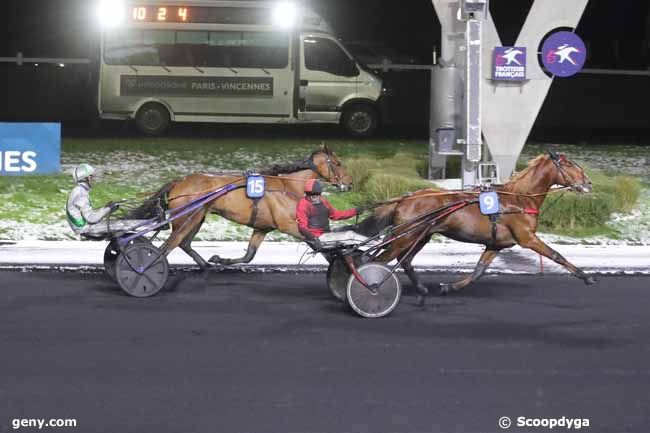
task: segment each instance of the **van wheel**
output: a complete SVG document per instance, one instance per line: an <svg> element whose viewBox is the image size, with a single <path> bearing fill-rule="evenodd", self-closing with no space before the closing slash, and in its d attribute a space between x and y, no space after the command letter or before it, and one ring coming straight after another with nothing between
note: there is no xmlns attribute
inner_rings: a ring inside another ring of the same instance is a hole
<svg viewBox="0 0 650 433"><path fill-rule="evenodd" d="M161 135L169 128L170 122L170 115L167 109L162 105L158 103L147 103L140 108L136 114L135 121L137 129L143 134L153 136Z"/></svg>
<svg viewBox="0 0 650 433"><path fill-rule="evenodd" d="M350 135L357 137L368 137L373 135L377 129L378 125L378 117L377 110L370 105L364 104L356 104L345 109L341 121L343 127Z"/></svg>

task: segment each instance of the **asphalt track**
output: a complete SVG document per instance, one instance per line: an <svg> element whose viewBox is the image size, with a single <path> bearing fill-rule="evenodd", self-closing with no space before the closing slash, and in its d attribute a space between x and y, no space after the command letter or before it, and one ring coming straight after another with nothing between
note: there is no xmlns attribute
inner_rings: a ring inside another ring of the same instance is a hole
<svg viewBox="0 0 650 433"><path fill-rule="evenodd" d="M331 299L324 287L324 274L175 274L166 290L154 298L141 300L127 297L101 274L0 272L0 431L38 431L28 429L12 430L13 418L76 418L77 428L45 428L41 431L136 433L237 432L320 433L499 432L498 421L501 416L536 418L589 418L589 426L579 430L595 432L650 432L650 277L601 277L597 285L589 287L567 276L490 276L460 294L429 298L424 308L415 307L415 298L408 295L390 317L377 320L360 319ZM542 427L513 427L506 431L521 432L552 431ZM428 284L449 280L453 276L425 275ZM557 426L552 432L568 430Z"/></svg>

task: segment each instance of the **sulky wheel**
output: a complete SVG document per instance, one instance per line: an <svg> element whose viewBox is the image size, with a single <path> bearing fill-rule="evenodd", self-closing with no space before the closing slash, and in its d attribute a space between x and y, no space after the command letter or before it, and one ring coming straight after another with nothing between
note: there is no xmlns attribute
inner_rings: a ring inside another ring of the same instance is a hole
<svg viewBox="0 0 650 433"><path fill-rule="evenodd" d="M356 313L366 318L379 318L388 315L398 305L401 295L401 285L396 275L385 265L378 263L368 263L356 269L358 273L368 285L370 289L361 284L354 275L350 275L347 286L347 295L348 303Z"/></svg>
<svg viewBox="0 0 650 433"><path fill-rule="evenodd" d="M153 296L161 290L167 281L169 269L168 263L166 257L154 246L150 244L137 242L126 247L124 252L117 257L116 266L116 278L118 283L123 290L130 295L136 297L146 297Z"/></svg>
<svg viewBox="0 0 650 433"><path fill-rule="evenodd" d="M105 271L111 280L116 281L116 263L119 252L118 242L117 239L111 239L105 250L104 255L104 265ZM130 245L137 243L142 243L151 244L149 240L143 237L134 239L130 243Z"/></svg>
<svg viewBox="0 0 650 433"><path fill-rule="evenodd" d="M326 274L328 288L334 297L341 302L347 302L347 285L350 275L350 271L344 256L337 255L331 261ZM364 260L364 258L359 255L354 255L353 259L355 266L359 267Z"/></svg>
<svg viewBox="0 0 650 433"><path fill-rule="evenodd" d="M116 239L112 239L107 246L104 253L104 268L106 273L112 281L116 281L116 262L119 254L119 250Z"/></svg>
<svg viewBox="0 0 650 433"><path fill-rule="evenodd" d="M347 285L350 273L349 269L342 256L338 256L333 259L328 268L326 276L327 280L327 286L334 297L341 302L346 302L347 298L346 297Z"/></svg>

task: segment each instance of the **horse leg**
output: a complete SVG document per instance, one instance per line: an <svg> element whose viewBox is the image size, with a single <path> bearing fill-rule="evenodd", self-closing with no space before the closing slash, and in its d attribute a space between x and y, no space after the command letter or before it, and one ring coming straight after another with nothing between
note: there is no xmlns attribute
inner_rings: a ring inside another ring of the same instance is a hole
<svg viewBox="0 0 650 433"><path fill-rule="evenodd" d="M483 274L497 255L499 251L486 248L482 254L472 274L465 278L454 283L440 283L440 293L444 294L448 293L452 290L457 291L474 282L481 278Z"/></svg>
<svg viewBox="0 0 650 433"><path fill-rule="evenodd" d="M199 223L195 225L191 231L181 240L180 247L183 251L191 257L200 268L203 271L211 265L205 261L196 251L191 248L191 243L196 235L200 229L205 220L205 212L203 212L202 218Z"/></svg>
<svg viewBox="0 0 650 433"><path fill-rule="evenodd" d="M173 228L170 236L164 243L161 248L162 251L165 256L169 255L175 248L179 246L188 238L193 239L193 232L197 231L205 217L205 210L198 209L186 217L179 218L172 223ZM199 266L202 266L201 262L205 263L202 258L198 261L184 248L182 249L189 254Z"/></svg>
<svg viewBox="0 0 650 433"><path fill-rule="evenodd" d="M428 295L429 291L427 287L421 282L412 265L412 261L417 254L428 242L430 238L430 235L425 235L424 239L423 239L418 243L404 260L401 265L404 270L406 274L418 291L419 295L424 296ZM404 252L399 259L404 258Z"/></svg>
<svg viewBox="0 0 650 433"><path fill-rule="evenodd" d="M375 260L386 264L394 259L403 260L401 266L404 270L406 274L418 291L417 304L424 305L424 298L429 292L427 287L421 282L412 265L412 260L417 254L427 243L432 235L428 234L418 241L411 236L398 240ZM412 249L410 248L411 242L419 242Z"/></svg>
<svg viewBox="0 0 650 433"><path fill-rule="evenodd" d="M412 256L403 261L401 265L405 272L408 277L416 288L420 295L425 296L429 293L428 289L420 280L412 265Z"/></svg>
<svg viewBox="0 0 650 433"><path fill-rule="evenodd" d="M243 263L249 263L254 258L259 247L265 238L269 231L255 229L249 241L249 244L246 252L244 256L239 258L231 259L222 259L217 255L213 255L209 260L210 264L211 263L222 265L231 265Z"/></svg>
<svg viewBox="0 0 650 433"><path fill-rule="evenodd" d="M596 280L592 277L588 275L582 270L573 265L560 254L551 248L535 235L534 234L523 241L518 239L518 243L523 247L528 248L550 259L566 268L570 272L577 277L583 280L588 285L596 284Z"/></svg>
<svg viewBox="0 0 650 433"><path fill-rule="evenodd" d="M429 294L429 290L420 280L411 263L413 257L408 257L401 265L405 272L408 277L415 286L418 293L416 303L419 306L423 306L425 301L425 297Z"/></svg>

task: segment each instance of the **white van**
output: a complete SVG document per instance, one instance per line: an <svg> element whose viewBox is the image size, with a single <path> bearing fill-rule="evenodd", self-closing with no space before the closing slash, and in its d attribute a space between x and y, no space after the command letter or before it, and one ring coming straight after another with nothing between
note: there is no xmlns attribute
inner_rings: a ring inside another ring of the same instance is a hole
<svg viewBox="0 0 650 433"><path fill-rule="evenodd" d="M383 92L381 79L360 67L333 34L330 26L315 13L288 3L229 1L186 1L182 3L169 0L131 2L119 7L119 1L113 0L110 13L118 16L102 32L101 60L98 101L100 117L106 119L134 119L138 129L146 135L162 135L172 122L267 123L340 123L351 135L370 137L378 127L380 116L378 103Z"/></svg>

